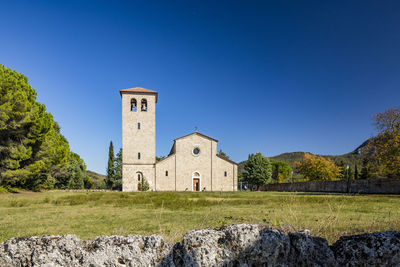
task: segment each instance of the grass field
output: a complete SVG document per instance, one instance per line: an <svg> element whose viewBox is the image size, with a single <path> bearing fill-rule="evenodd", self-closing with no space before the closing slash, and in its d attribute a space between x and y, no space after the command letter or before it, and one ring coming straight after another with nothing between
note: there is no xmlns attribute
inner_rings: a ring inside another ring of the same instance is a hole
<svg viewBox="0 0 400 267"><path fill-rule="evenodd" d="M276 228L280 228L286 232L309 228L313 235L327 238L330 243L336 241L340 235L344 235L386 230L400 230L400 196L384 196L364 195L358 196L336 195L324 195L293 193L261 192L208 193L174 193L170 192L160 193L86 192L81 193L67 192L51 192L35 193L28 192L16 194L0 194L0 241L17 236L60 234L74 234L83 239L91 239L99 235L154 234L161 234L169 241L178 241L187 230L203 228L218 228L224 225L242 223L256 223Z"/></svg>

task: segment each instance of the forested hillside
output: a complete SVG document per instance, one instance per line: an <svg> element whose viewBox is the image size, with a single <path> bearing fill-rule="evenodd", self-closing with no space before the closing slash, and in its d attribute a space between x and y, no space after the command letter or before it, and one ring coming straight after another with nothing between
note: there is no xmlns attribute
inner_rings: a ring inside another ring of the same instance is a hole
<svg viewBox="0 0 400 267"><path fill-rule="evenodd" d="M95 172L93 171L87 170L86 172L89 177L91 180L93 184L93 187L96 188L101 189L105 189L105 182L106 176Z"/></svg>
<svg viewBox="0 0 400 267"><path fill-rule="evenodd" d="M325 158L329 158L333 160L337 164L345 166L348 165L352 168L356 165L361 168L364 150L370 140L367 140L353 151L342 155L321 155ZM298 162L302 160L305 153L309 152L288 152L290 153L285 153L269 158L272 162L284 162L290 165L290 166L294 171L295 167L295 162ZM243 170L244 166L247 161L244 161L239 164L239 174Z"/></svg>
<svg viewBox="0 0 400 267"><path fill-rule="evenodd" d="M86 167L84 161L76 154L70 151L68 141L60 132L60 127L54 120L52 115L46 111L45 105L36 101L37 92L29 85L27 77L0 64L0 185L3 189L20 188L31 190L75 188L91 187L92 183L86 173Z"/></svg>

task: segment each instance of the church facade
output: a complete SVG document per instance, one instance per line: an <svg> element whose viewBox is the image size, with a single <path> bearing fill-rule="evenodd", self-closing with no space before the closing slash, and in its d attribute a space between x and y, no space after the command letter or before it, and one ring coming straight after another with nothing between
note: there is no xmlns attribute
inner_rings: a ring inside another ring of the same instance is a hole
<svg viewBox="0 0 400 267"><path fill-rule="evenodd" d="M155 134L156 104L158 100L158 92L139 87L120 90L122 102L122 185L123 191L137 191L143 178L147 180L152 191L237 191L238 164L230 160L220 157L217 153L217 140L196 131L196 132L175 139L170 152L166 158L156 162L156 139Z"/></svg>

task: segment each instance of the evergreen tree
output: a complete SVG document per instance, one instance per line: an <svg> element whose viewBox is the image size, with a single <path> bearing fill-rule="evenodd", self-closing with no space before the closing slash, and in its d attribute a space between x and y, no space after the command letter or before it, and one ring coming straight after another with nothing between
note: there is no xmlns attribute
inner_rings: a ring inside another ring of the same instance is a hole
<svg viewBox="0 0 400 267"><path fill-rule="evenodd" d="M54 120L52 115L46 111L46 106L36 101L36 91L29 85L27 77L0 64L0 185L4 186L17 187L33 190L37 190L67 187L69 179L69 167L71 164L71 153L67 140L60 133L60 127Z"/></svg>
<svg viewBox="0 0 400 267"><path fill-rule="evenodd" d="M360 179L367 179L371 178L371 165L369 163L368 158L364 158L362 164L361 174L360 175Z"/></svg>
<svg viewBox="0 0 400 267"><path fill-rule="evenodd" d="M71 189L80 189L84 188L84 178L85 180L84 174L81 168L78 163L74 162L74 164L73 162L69 168L70 178L68 185L68 188Z"/></svg>
<svg viewBox="0 0 400 267"><path fill-rule="evenodd" d="M107 171L107 175L106 180L107 188L112 189L114 183L115 173L114 162L115 162L113 145L112 141L110 141L109 150L108 160Z"/></svg>
<svg viewBox="0 0 400 267"><path fill-rule="evenodd" d="M359 179L359 176L357 164L355 164L354 181L355 180Z"/></svg>
<svg viewBox="0 0 400 267"><path fill-rule="evenodd" d="M118 190L122 190L122 147L117 154L115 160L115 173L114 180L113 189Z"/></svg>
<svg viewBox="0 0 400 267"><path fill-rule="evenodd" d="M349 166L349 168L347 172L347 176L349 180L355 179L354 178L354 173L353 169Z"/></svg>

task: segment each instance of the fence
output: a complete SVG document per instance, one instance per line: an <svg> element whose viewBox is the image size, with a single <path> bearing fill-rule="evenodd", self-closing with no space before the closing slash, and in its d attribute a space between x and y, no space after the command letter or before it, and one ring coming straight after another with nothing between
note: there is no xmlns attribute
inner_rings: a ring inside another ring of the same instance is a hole
<svg viewBox="0 0 400 267"><path fill-rule="evenodd" d="M276 191L299 192L309 192L344 193L352 193L375 194L400 194L400 179L374 179L370 180L357 180L343 181L345 180L337 181L316 181L302 182L290 183L270 184L262 186L258 189L261 191Z"/></svg>

